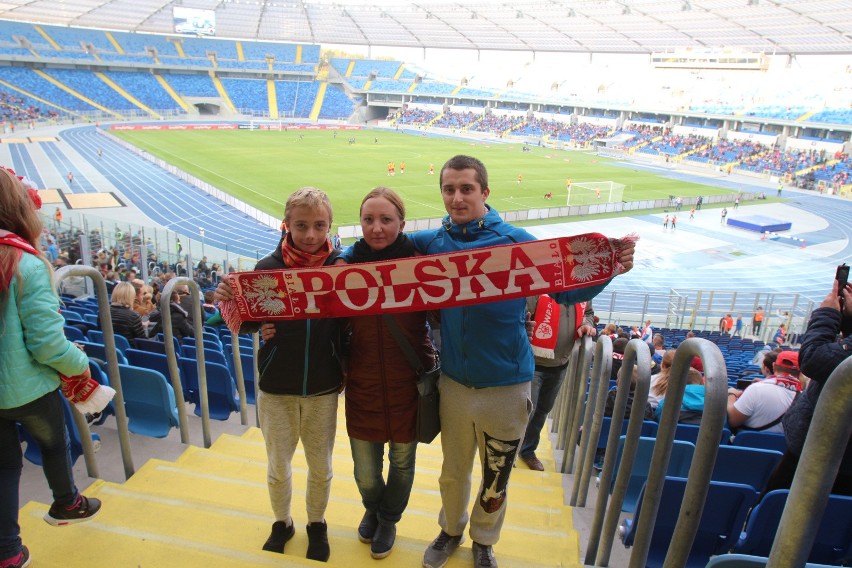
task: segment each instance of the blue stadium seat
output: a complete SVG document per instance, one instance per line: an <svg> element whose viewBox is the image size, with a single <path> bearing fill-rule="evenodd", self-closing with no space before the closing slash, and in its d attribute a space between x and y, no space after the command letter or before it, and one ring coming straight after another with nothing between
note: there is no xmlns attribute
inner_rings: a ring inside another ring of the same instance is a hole
<svg viewBox="0 0 852 568"><path fill-rule="evenodd" d="M852 560L852 496L831 495L825 510L808 559L811 562L836 565ZM772 546L790 490L776 490L767 493L758 505L753 510L746 526L734 548L734 552L759 556L768 556Z"/></svg>
<svg viewBox="0 0 852 568"><path fill-rule="evenodd" d="M786 452L787 446L784 434L756 431L742 431L737 433L733 439L732 445L735 446L759 448L779 451L783 453Z"/></svg>
<svg viewBox="0 0 852 568"><path fill-rule="evenodd" d="M730 549L733 545L745 520L746 515L753 501L754 493L750 486L739 484L711 481L702 513L697 533L684 568L704 568L711 556ZM655 523L646 564L647 568L659 568L663 565L677 521L687 482L685 478L667 476L664 481L661 499ZM632 546L641 512L641 497L633 519L626 519L620 528L623 543L628 547ZM644 497L644 486L641 493Z"/></svg>
<svg viewBox="0 0 852 568"><path fill-rule="evenodd" d="M680 424L676 424L675 439L689 442L696 444L700 427L699 425L689 424ZM731 433L728 428L723 428L721 436L720 444L728 444L730 439Z"/></svg>
<svg viewBox="0 0 852 568"><path fill-rule="evenodd" d="M76 327L65 325L63 329L65 337L70 341L85 341L86 337L80 329Z"/></svg>
<svg viewBox="0 0 852 568"><path fill-rule="evenodd" d="M130 343L127 338L121 335L114 335L116 349L123 354L125 354L126 350L130 348ZM94 343L105 344L104 339L104 332L97 330L91 330L86 333L88 341Z"/></svg>
<svg viewBox="0 0 852 568"><path fill-rule="evenodd" d="M173 389L162 374L156 371L128 365L119 365L129 430L134 433L147 436L161 438L166 437L173 427L179 427L179 422Z"/></svg>
<svg viewBox="0 0 852 568"><path fill-rule="evenodd" d="M106 354L106 348L103 344L90 342L76 342L83 347L83 349L87 356L96 358L104 361L108 361ZM127 364L127 361L124 355L118 350L116 350L115 354L119 364Z"/></svg>
<svg viewBox="0 0 852 568"><path fill-rule="evenodd" d="M208 395L209 411L210 418L218 420L227 420L232 412L239 412L239 404L236 393L236 388L227 366L207 361L205 365ZM198 385L198 365L196 359L184 358L181 362L182 368L187 380L188 385ZM199 401L196 406L194 411L197 416L201 416L201 405Z"/></svg>
<svg viewBox="0 0 852 568"><path fill-rule="evenodd" d="M640 437L633 469L631 473L625 494L622 511L630 513L635 512L648 474L656 440L655 438ZM667 470L667 475L677 477L687 477L695 449L695 445L689 442L674 440L669 463ZM625 436L620 436L612 484L614 485L620 465Z"/></svg>
<svg viewBox="0 0 852 568"><path fill-rule="evenodd" d="M706 565L706 568L765 568L769 558L739 554L724 554L713 557ZM804 568L832 568L828 565L812 563L806 563Z"/></svg>
<svg viewBox="0 0 852 568"><path fill-rule="evenodd" d="M713 471L711 475L711 480L738 483L749 485L754 488L756 495L762 492L770 476L783 456L781 452L770 450L723 445L719 448Z"/></svg>
<svg viewBox="0 0 852 568"><path fill-rule="evenodd" d="M170 374L167 356L163 353L158 353L136 349L129 349L126 354L127 359L130 365L158 371L171 383ZM185 401L192 402L197 402L197 390L192 392L188 390L182 373L180 364L178 364L178 371Z"/></svg>

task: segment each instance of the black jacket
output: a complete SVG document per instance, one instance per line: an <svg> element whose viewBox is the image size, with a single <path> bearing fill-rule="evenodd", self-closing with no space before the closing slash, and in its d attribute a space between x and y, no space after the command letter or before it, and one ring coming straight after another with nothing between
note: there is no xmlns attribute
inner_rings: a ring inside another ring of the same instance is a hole
<svg viewBox="0 0 852 568"><path fill-rule="evenodd" d="M801 338L801 348L799 354L800 371L812 380L806 389L796 398L782 420L789 450L797 455L801 453L822 388L834 369L847 358L852 356L852 337L849 333L852 329L852 318L842 319L840 312L831 308L818 308L813 312L806 331ZM852 438L850 438L840 468L840 473L847 475L852 474ZM845 333L843 340L838 340L838 335L842 329Z"/></svg>
<svg viewBox="0 0 852 568"><path fill-rule="evenodd" d="M187 313L177 304L173 302L170 305L171 325L173 334L179 341L186 337L194 337L194 332L193 327L191 326L187 317ZM149 321L154 322L154 326L150 327L148 333L150 337L155 337L158 333L163 332L162 317L160 310L154 310L149 316Z"/></svg>
<svg viewBox="0 0 852 568"><path fill-rule="evenodd" d="M341 319L322 318L318 319L275 322L276 334L271 340L264 342L258 354L259 388L264 392L273 394L309 396L331 392L339 389L343 380L342 366L340 361ZM257 263L254 270L271 270L287 268L281 253L281 242L274 252ZM333 251L324 265L332 265L339 255L339 251ZM248 331L260 325L243 325L240 331Z"/></svg>

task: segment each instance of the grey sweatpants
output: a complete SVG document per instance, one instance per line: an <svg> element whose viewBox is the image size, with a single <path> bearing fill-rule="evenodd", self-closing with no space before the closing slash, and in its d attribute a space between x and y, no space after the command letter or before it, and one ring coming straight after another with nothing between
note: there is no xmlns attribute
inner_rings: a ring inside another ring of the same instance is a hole
<svg viewBox="0 0 852 568"><path fill-rule="evenodd" d="M523 438L532 407L530 396L531 382L505 386L474 389L463 386L443 374L439 381L440 399L441 437L443 464L439 480L442 502L439 523L443 530L453 536L463 534L465 527L470 519L470 537L480 545L493 545L498 541L505 516L508 480ZM478 449L483 479L470 517L467 509L471 488L471 476L475 454Z"/></svg>
<svg viewBox="0 0 852 568"><path fill-rule="evenodd" d="M260 391L257 398L260 426L264 436L268 462L267 481L271 504L276 519L291 525L292 473L291 462L300 438L303 445L308 468L306 496L306 509L309 523L323 521L330 494L332 475L332 452L335 438L338 400L338 393L309 397L270 394Z"/></svg>

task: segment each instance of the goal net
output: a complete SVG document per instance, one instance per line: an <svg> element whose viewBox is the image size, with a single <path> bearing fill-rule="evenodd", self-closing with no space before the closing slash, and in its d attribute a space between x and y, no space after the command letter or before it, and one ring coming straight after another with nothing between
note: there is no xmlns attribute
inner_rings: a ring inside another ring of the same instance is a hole
<svg viewBox="0 0 852 568"><path fill-rule="evenodd" d="M588 205L600 203L622 202L623 198L625 185L623 184L611 181L601 181L599 182L580 182L572 183L567 190L567 206L584 205Z"/></svg>

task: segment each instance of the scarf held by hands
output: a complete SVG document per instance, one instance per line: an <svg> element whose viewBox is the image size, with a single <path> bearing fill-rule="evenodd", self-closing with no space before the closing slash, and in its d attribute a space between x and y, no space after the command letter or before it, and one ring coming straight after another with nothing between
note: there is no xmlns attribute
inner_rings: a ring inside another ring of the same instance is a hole
<svg viewBox="0 0 852 568"><path fill-rule="evenodd" d="M623 270L616 257L621 243L636 241L634 234L618 241L597 233L580 235L370 263L235 273L226 276L235 299L219 302L222 317L233 332L238 331L242 322L276 321L357 316L428 310L507 300L604 284Z"/></svg>

